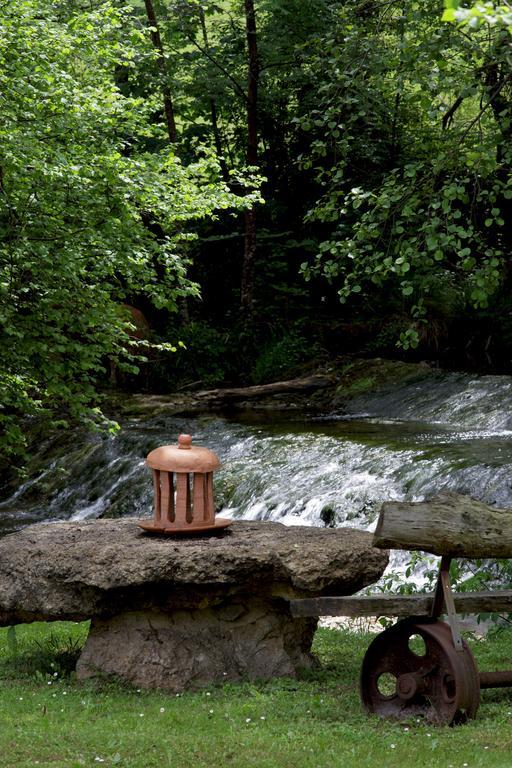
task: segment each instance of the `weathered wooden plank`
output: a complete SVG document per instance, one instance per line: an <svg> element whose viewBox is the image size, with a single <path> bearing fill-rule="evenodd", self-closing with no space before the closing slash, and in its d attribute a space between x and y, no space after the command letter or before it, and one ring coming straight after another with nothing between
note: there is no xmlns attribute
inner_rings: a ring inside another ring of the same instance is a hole
<svg viewBox="0 0 512 768"><path fill-rule="evenodd" d="M290 601L290 609L293 616L344 616L348 617L371 616L395 616L399 617L429 614L432 607L433 593L414 595L381 595L309 598ZM454 594L455 606L458 613L465 614L496 612L512 612L512 589L493 592L485 591Z"/></svg>
<svg viewBox="0 0 512 768"><path fill-rule="evenodd" d="M420 550L439 555L450 555L455 557L482 558L492 557L503 558L512 557L512 509L500 509L491 507L470 497L452 493L446 493L428 501L412 503L404 502L385 502L382 506L373 541L374 546L386 549Z"/></svg>

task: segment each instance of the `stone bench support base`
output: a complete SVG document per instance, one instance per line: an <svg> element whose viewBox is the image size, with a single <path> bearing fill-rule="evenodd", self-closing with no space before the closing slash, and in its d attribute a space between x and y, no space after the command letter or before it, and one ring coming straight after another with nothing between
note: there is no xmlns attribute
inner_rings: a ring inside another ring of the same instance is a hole
<svg viewBox="0 0 512 768"><path fill-rule="evenodd" d="M125 612L109 619L92 619L89 636L77 666L78 680L94 677L117 676L143 688L163 688L177 693L187 688L198 688L209 684L248 679L267 679L278 676L296 676L299 669L308 668L316 663L310 650L317 619L292 619L284 605L282 610L276 609L275 602L252 599L215 607L167 613L152 611Z"/></svg>

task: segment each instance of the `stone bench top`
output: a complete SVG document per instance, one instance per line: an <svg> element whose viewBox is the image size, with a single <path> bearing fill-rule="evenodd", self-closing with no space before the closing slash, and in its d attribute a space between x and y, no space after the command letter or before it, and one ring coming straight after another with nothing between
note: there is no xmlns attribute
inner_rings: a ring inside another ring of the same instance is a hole
<svg viewBox="0 0 512 768"><path fill-rule="evenodd" d="M145 533L138 528L136 519L79 521L33 525L0 539L0 625L37 620L82 620L97 616L108 616L127 610L173 610L198 606L202 600L240 593L258 594L270 598L285 598L352 594L380 577L388 561L388 553L371 547L371 534L347 528L329 529L282 525L278 523L237 521L220 534L183 537L156 536Z"/></svg>

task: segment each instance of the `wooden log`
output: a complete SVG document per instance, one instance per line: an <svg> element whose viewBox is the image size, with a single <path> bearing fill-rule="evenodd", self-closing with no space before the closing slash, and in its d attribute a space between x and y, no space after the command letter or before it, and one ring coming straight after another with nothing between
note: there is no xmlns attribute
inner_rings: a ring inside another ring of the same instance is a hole
<svg viewBox="0 0 512 768"><path fill-rule="evenodd" d="M342 597L325 597L290 600L290 611L294 617L343 616L347 617L378 616L395 616L399 617L429 615L431 610L434 597L433 593L412 595L396 595L392 594L357 597L352 596ZM512 589L493 592L487 591L454 594L455 606L458 613L462 614L512 612Z"/></svg>
<svg viewBox="0 0 512 768"><path fill-rule="evenodd" d="M233 401L251 399L256 399L283 393L304 392L328 387L333 385L334 381L332 376L320 374L315 374L311 376L261 385L257 385L239 388L232 388L208 390L202 391L195 393L195 397L201 400L226 402Z"/></svg>
<svg viewBox="0 0 512 768"><path fill-rule="evenodd" d="M386 549L420 550L439 555L449 555L454 557L481 558L493 557L500 558L512 558L512 510L494 508L470 497L452 493L446 493L428 501L412 503L406 502L385 502L382 506L373 541L374 546Z"/></svg>

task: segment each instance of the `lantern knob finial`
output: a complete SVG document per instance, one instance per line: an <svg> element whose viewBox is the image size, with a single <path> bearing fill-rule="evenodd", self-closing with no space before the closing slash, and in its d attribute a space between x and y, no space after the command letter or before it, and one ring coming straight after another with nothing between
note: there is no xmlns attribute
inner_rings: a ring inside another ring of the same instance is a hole
<svg viewBox="0 0 512 768"><path fill-rule="evenodd" d="M192 436L187 434L180 434L178 438L178 448L185 450L190 450L192 445Z"/></svg>

